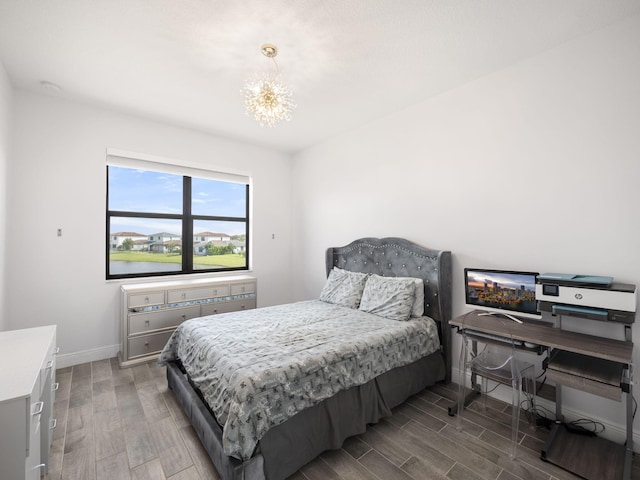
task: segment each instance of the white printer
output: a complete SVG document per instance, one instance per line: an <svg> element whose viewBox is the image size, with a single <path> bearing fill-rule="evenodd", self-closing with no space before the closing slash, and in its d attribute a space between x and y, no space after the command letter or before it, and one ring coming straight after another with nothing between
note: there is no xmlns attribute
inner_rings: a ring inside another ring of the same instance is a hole
<svg viewBox="0 0 640 480"><path fill-rule="evenodd" d="M615 283L612 277L551 273L545 273L537 276L535 291L539 311L546 311L556 315L568 315L604 321L611 321L630 324L634 322L636 309L636 285Z"/></svg>

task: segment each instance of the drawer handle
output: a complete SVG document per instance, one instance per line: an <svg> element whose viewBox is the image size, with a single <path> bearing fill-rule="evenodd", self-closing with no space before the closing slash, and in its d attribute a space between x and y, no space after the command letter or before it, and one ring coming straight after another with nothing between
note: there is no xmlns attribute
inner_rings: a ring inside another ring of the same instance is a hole
<svg viewBox="0 0 640 480"><path fill-rule="evenodd" d="M59 388L59 382L57 382L52 385L52 391L56 392Z"/></svg>
<svg viewBox="0 0 640 480"><path fill-rule="evenodd" d="M241 305L241 309L245 309L245 305Z"/></svg>
<svg viewBox="0 0 640 480"><path fill-rule="evenodd" d="M216 310L215 308L213 311L213 314L217 314L218 312L217 308Z"/></svg>
<svg viewBox="0 0 640 480"><path fill-rule="evenodd" d="M145 325L146 327L150 326L150 322L149 320L145 320Z"/></svg>
<svg viewBox="0 0 640 480"><path fill-rule="evenodd" d="M213 292L214 295L217 295L218 291L217 293L217 289L214 289Z"/></svg>
<svg viewBox="0 0 640 480"><path fill-rule="evenodd" d="M185 299L186 297L186 292L182 292L182 296L181 294L182 299Z"/></svg>
<svg viewBox="0 0 640 480"><path fill-rule="evenodd" d="M45 402L41 401L34 404L35 408L35 410L32 414L32 416L40 415L42 413L44 405L44 403Z"/></svg>
<svg viewBox="0 0 640 480"><path fill-rule="evenodd" d="M244 293L246 289L245 286L242 286L241 289L242 292Z"/></svg>
<svg viewBox="0 0 640 480"><path fill-rule="evenodd" d="M55 419L51 419L50 424L50 430L52 430L56 428L57 424L57 419L53 418Z"/></svg>
<svg viewBox="0 0 640 480"><path fill-rule="evenodd" d="M182 314L181 316L184 321L186 318L186 314Z"/></svg>
<svg viewBox="0 0 640 480"><path fill-rule="evenodd" d="M47 466L46 465L45 463L40 463L42 464L39 464L33 467L33 470L39 469Z"/></svg>
<svg viewBox="0 0 640 480"><path fill-rule="evenodd" d="M51 369L53 366L53 360L50 360L47 362L46 369Z"/></svg>
<svg viewBox="0 0 640 480"><path fill-rule="evenodd" d="M57 346L53 353L55 355L59 354L60 348L61 347Z"/></svg>
<svg viewBox="0 0 640 480"><path fill-rule="evenodd" d="M147 341L146 340L144 344L145 348L147 348L148 350L149 346L149 342Z"/></svg>
<svg viewBox="0 0 640 480"><path fill-rule="evenodd" d="M145 303L149 303L149 297L148 296L144 298L145 302Z"/></svg>

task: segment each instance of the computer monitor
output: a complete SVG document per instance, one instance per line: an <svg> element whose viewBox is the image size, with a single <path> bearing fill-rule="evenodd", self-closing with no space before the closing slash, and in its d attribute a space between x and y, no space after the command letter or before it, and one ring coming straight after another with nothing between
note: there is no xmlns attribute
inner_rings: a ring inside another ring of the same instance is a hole
<svg viewBox="0 0 640 480"><path fill-rule="evenodd" d="M541 314L538 312L535 297L535 288L537 272L532 272L471 268L464 268L465 302L468 307L518 317L541 318Z"/></svg>

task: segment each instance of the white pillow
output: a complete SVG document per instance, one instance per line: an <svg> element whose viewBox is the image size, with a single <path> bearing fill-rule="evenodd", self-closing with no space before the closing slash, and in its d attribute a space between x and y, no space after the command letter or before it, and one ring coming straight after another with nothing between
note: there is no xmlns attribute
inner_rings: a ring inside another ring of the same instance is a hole
<svg viewBox="0 0 640 480"><path fill-rule="evenodd" d="M358 308L360 303L368 274L349 271L334 267L331 271L320 295L319 299L323 301L351 308Z"/></svg>
<svg viewBox="0 0 640 480"><path fill-rule="evenodd" d="M370 275L367 279L360 304L360 310L393 320L404 321L410 318L415 295L415 282L413 278L384 277L376 275Z"/></svg>

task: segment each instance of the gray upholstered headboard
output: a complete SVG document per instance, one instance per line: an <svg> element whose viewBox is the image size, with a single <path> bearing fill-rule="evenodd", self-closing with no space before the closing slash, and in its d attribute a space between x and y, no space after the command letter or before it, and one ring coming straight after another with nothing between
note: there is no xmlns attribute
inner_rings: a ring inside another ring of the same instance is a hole
<svg viewBox="0 0 640 480"><path fill-rule="evenodd" d="M425 291L425 314L438 322L440 335L447 371L446 381L450 382L451 368L451 329L447 322L451 317L451 287L452 281L451 252L428 249L402 238L389 237L387 238L364 238L356 240L345 246L328 248L326 254L326 269L327 275L334 266L347 270L366 273L374 273L385 276L423 278Z"/></svg>

